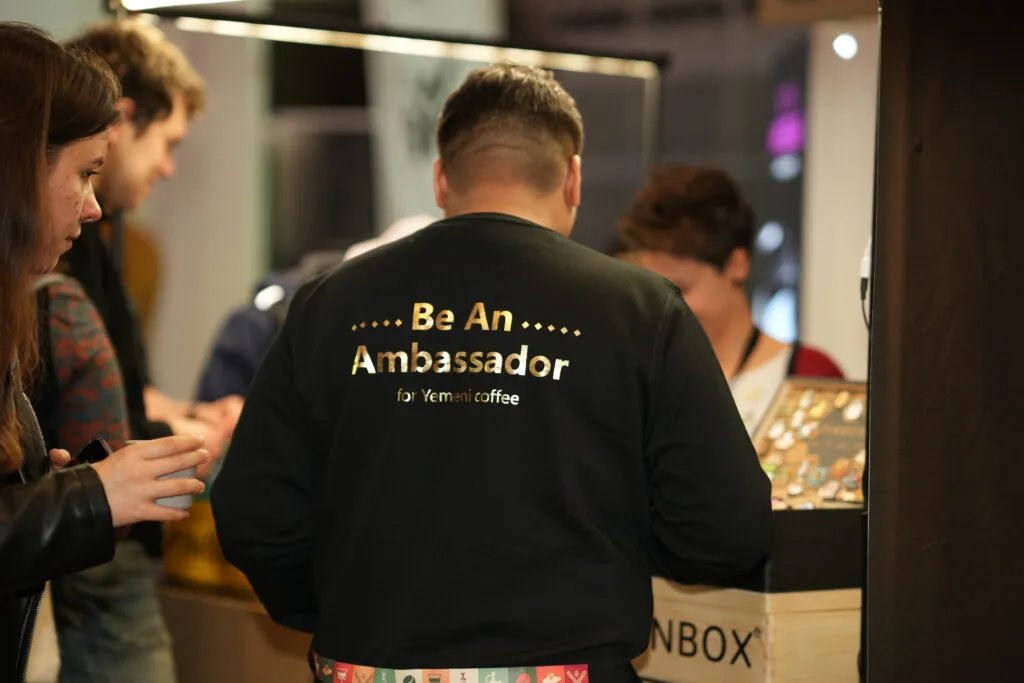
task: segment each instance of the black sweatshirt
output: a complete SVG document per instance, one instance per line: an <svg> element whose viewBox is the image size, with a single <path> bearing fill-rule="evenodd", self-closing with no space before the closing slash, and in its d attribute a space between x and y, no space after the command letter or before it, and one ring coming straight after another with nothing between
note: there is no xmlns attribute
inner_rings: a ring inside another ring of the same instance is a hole
<svg viewBox="0 0 1024 683"><path fill-rule="evenodd" d="M770 545L770 490L708 339L674 285L656 275L598 254L544 227L503 214L472 214L442 221L410 237L369 253L302 287L256 378L211 498L225 557L245 573L273 620L314 634L313 649L321 656L354 664L398 669L589 664L593 682L645 651L652 617L651 551L677 581L705 583L744 572L762 559Z"/></svg>

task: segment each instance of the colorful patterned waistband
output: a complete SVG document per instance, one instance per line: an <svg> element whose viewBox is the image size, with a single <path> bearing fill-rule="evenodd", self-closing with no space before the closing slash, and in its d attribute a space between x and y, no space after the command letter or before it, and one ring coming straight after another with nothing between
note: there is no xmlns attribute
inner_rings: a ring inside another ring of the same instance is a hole
<svg viewBox="0 0 1024 683"><path fill-rule="evenodd" d="M419 669L401 670L354 665L335 661L313 653L312 657L318 680L322 683L589 683L588 665L577 665L533 667L433 669Z"/></svg>

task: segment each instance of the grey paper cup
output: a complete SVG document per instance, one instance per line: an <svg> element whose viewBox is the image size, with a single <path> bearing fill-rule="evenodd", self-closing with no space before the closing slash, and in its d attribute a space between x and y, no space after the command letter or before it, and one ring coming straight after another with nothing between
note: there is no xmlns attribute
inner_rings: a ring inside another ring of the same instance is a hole
<svg viewBox="0 0 1024 683"><path fill-rule="evenodd" d="M158 505L184 510L188 509L193 505L194 496L190 494L162 498L155 500ZM197 467L193 467L182 470L159 477L160 480L179 478L196 478Z"/></svg>

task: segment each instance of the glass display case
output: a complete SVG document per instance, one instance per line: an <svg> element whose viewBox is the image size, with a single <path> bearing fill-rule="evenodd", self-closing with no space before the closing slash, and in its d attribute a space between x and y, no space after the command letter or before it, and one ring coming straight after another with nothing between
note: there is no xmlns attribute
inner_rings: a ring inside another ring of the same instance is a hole
<svg viewBox="0 0 1024 683"><path fill-rule="evenodd" d="M867 384L843 381L806 379L788 379L781 387L760 426L754 431L753 440L762 465L772 482L773 508L805 510L862 506L864 499L862 483L866 460Z"/></svg>

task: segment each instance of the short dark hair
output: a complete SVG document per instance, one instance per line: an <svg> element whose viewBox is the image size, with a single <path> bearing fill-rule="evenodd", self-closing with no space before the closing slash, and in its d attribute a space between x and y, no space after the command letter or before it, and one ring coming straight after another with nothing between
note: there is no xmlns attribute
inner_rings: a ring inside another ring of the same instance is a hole
<svg viewBox="0 0 1024 683"><path fill-rule="evenodd" d="M660 251L693 258L723 269L735 249L752 250L754 234L754 213L744 199L736 182L726 173L718 169L680 164L665 164L654 169L648 182L637 194L631 206L619 222L619 237L625 249Z"/></svg>
<svg viewBox="0 0 1024 683"><path fill-rule="evenodd" d="M118 77L123 89L123 95L136 103L131 121L141 133L152 122L164 119L171 114L174 95L183 95L188 118L192 118L202 112L206 103L205 83L182 52L157 28L135 19L123 19L97 23L87 28L84 33L68 42L70 46L89 50L106 62Z"/></svg>
<svg viewBox="0 0 1024 683"><path fill-rule="evenodd" d="M573 99L548 70L504 62L473 70L461 85L446 101L437 128L438 151L450 185L458 192L470 187L478 178L497 175L526 182L542 193L553 192L563 180L568 159L582 152L584 139L582 118Z"/></svg>

